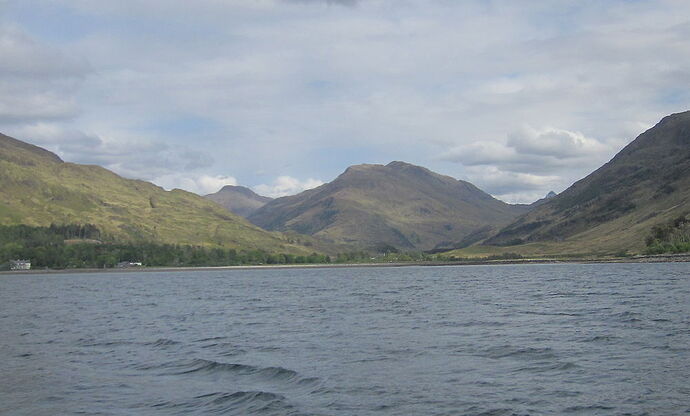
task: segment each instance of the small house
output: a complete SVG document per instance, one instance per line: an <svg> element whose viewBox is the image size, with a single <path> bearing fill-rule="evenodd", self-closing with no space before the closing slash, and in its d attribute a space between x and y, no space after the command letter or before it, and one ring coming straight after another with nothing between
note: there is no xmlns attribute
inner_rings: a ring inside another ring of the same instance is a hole
<svg viewBox="0 0 690 416"><path fill-rule="evenodd" d="M134 262L126 261L122 261L117 264L117 267L120 268L139 267L141 267L143 263L139 262Z"/></svg>
<svg viewBox="0 0 690 416"><path fill-rule="evenodd" d="M31 261L29 260L10 260L10 270L30 270L31 268Z"/></svg>

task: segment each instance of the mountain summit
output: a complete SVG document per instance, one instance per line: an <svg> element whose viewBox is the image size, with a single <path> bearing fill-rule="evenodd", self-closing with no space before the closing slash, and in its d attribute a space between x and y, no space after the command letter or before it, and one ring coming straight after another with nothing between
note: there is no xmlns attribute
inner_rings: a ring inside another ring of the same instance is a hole
<svg viewBox="0 0 690 416"><path fill-rule="evenodd" d="M400 249L416 249L427 250L439 247L450 247L471 235L476 239L484 238L493 228L507 224L518 215L526 211L526 206L513 206L493 198L470 183L435 173L425 168L400 161L395 161L385 165L366 164L352 166L331 182L296 195L276 199L268 203L249 216L250 221L268 230L295 231L335 242L353 244L371 248L394 247Z"/></svg>
<svg viewBox="0 0 690 416"><path fill-rule="evenodd" d="M212 194L206 195L205 197L219 204L232 212L245 218L264 205L273 199L271 198L262 196L257 194L248 188L241 186L226 185L217 192Z"/></svg>

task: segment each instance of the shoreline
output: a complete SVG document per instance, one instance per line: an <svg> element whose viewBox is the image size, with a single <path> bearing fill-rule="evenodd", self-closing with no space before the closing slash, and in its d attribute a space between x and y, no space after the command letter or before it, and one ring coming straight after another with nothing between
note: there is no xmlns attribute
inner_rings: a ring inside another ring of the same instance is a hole
<svg viewBox="0 0 690 416"><path fill-rule="evenodd" d="M107 273L161 272L208 271L237 270L270 270L293 269L362 268L393 267L411 267L415 266L426 267L461 266L494 265L548 264L592 264L615 263L657 263L680 262L690 262L690 253L679 254L643 255L631 257L591 259L520 259L498 260L477 260L438 262L407 262L385 263L355 263L333 264L292 264L258 265L218 266L172 267L145 267L109 268L41 269L0 271L0 275L41 274Z"/></svg>

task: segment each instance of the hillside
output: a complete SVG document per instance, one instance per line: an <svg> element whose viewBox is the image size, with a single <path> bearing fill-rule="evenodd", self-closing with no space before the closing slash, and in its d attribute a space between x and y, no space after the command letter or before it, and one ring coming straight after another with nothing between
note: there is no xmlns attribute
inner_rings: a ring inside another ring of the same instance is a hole
<svg viewBox="0 0 690 416"><path fill-rule="evenodd" d="M101 167L66 163L49 151L0 134L0 225L26 224L36 226L46 226L51 224L88 223L96 225L111 238L123 241L152 241L164 243L216 246L245 249L262 249L270 251L302 253L311 252L307 248L291 243L282 234L266 232L208 200L195 194L180 190L167 191L148 182L125 179Z"/></svg>
<svg viewBox="0 0 690 416"><path fill-rule="evenodd" d="M505 225L527 210L527 206L513 206L495 199L469 183L435 173L427 169L402 162L393 162L387 165L357 165L349 168L332 182L296 195L276 199L268 203L249 216L250 221L266 229L284 231L294 231L338 243L355 244L369 248L383 248L390 246L405 250L427 250L439 247L451 247L465 239L465 245L486 237L494 228Z"/></svg>
<svg viewBox="0 0 690 416"><path fill-rule="evenodd" d="M610 161L560 194L550 199L502 230L483 244L487 245L510 246L520 252L520 245L558 243L548 251L588 252L641 251L644 246L644 240L654 225L661 224L690 212L690 111L665 117L655 126L642 134L622 150Z"/></svg>
<svg viewBox="0 0 690 416"><path fill-rule="evenodd" d="M212 194L206 195L205 197L219 204L228 210L236 214L246 218L252 213L264 205L272 200L272 198L262 196L257 194L250 189L245 187L239 186L226 185L217 192Z"/></svg>

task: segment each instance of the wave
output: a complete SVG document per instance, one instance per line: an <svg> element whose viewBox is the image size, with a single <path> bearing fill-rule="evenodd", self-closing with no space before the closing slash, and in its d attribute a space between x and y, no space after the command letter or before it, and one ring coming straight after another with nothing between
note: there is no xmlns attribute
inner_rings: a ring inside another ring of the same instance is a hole
<svg viewBox="0 0 690 416"><path fill-rule="evenodd" d="M77 341L77 345L81 347L107 347L127 345L132 345L137 343L131 340L117 339L113 340L90 338L81 338Z"/></svg>
<svg viewBox="0 0 690 416"><path fill-rule="evenodd" d="M472 406L469 410L472 412L471 415L480 416L514 416L519 415L512 410L514 409L504 408L498 408L481 411L476 406Z"/></svg>
<svg viewBox="0 0 690 416"><path fill-rule="evenodd" d="M619 337L612 335L597 335L589 338L584 339L583 342L590 342L601 343L616 342L620 339Z"/></svg>
<svg viewBox="0 0 690 416"><path fill-rule="evenodd" d="M618 317L620 321L625 322L639 322L641 321L640 316L641 318L641 314L634 312L628 311L624 311L613 316Z"/></svg>
<svg viewBox="0 0 690 416"><path fill-rule="evenodd" d="M234 414L240 415L251 414L284 415L290 415L295 413L294 407L288 403L286 397L280 394L264 391L239 391L235 392L216 392L197 396L181 401L167 401L151 404L153 408L170 411L180 414L187 414L191 411L199 411L203 413Z"/></svg>
<svg viewBox="0 0 690 416"><path fill-rule="evenodd" d="M148 345L156 347L162 347L179 344L179 342L177 341L172 340L164 338L160 338L155 341L151 342L149 342L145 345Z"/></svg>
<svg viewBox="0 0 690 416"><path fill-rule="evenodd" d="M530 366L526 367L522 367L514 371L516 372L525 372L542 373L554 371L567 371L577 369L581 367L571 362L554 362L552 363L537 363L537 365Z"/></svg>
<svg viewBox="0 0 690 416"><path fill-rule="evenodd" d="M590 405L586 406L582 405L575 405L577 406L572 406L564 409L563 412L566 413L583 413L588 414L597 413L597 411L606 410L611 410L615 409L614 407L602 405Z"/></svg>
<svg viewBox="0 0 690 416"><path fill-rule="evenodd" d="M515 358L533 360L552 359L556 356L551 348L516 347L508 345L500 346L487 349L483 355L489 358L497 359L506 358Z"/></svg>
<svg viewBox="0 0 690 416"><path fill-rule="evenodd" d="M225 363L212 360L200 359L194 359L189 361L179 361L156 366L139 367L139 369L149 370L156 369L164 370L164 375L177 375L200 374L204 375L219 374L226 374L234 376L247 377L251 377L263 381L296 384L302 386L312 386L320 383L320 379L316 377L304 377L295 371L281 367L262 367L244 364L234 363Z"/></svg>
<svg viewBox="0 0 690 416"><path fill-rule="evenodd" d="M225 336L217 336L215 337L209 337L196 340L193 342L203 342L220 340L227 339L227 337Z"/></svg>

